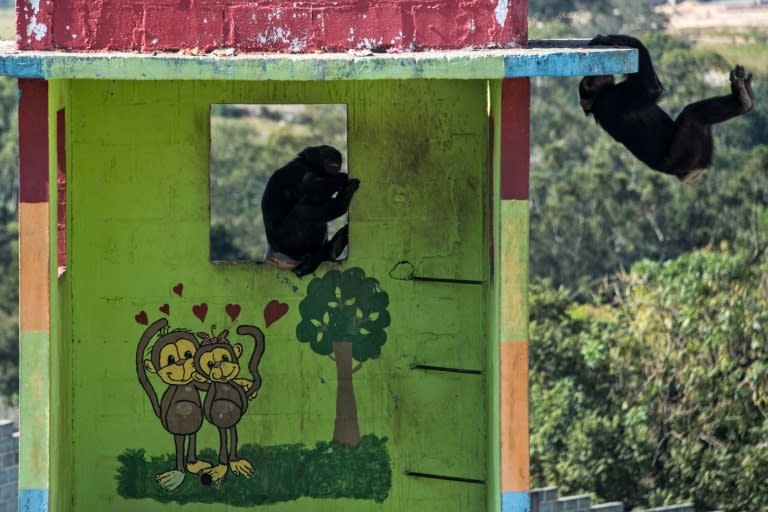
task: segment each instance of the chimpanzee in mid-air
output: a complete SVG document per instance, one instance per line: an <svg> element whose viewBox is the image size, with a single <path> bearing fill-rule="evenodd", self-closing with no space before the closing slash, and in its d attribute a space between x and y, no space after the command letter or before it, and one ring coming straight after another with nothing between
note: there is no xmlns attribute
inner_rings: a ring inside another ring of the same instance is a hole
<svg viewBox="0 0 768 512"><path fill-rule="evenodd" d="M690 183L699 177L713 161L713 143L711 126L747 112L753 108L755 97L751 87L752 74L746 74L743 67L737 66L730 72L731 94L702 100L685 106L675 121L656 104L664 89L654 70L649 53L643 44L634 37L623 35L598 35L589 42L590 46L624 46L638 49L639 55L639 71L627 75L625 80L615 84L613 75L587 76L579 84L580 104L586 115L592 114L601 127L639 159L653 169L676 176L681 182Z"/></svg>
<svg viewBox="0 0 768 512"><path fill-rule="evenodd" d="M349 179L348 174L341 172L342 155L335 147L323 145L305 148L288 164L275 171L268 181L261 202L264 225L269 248L267 260L283 268L291 268L296 275L300 277L315 271L322 261L337 259L348 244L348 224L328 240L327 223L343 215L348 209L353 195L360 185L358 179Z"/></svg>

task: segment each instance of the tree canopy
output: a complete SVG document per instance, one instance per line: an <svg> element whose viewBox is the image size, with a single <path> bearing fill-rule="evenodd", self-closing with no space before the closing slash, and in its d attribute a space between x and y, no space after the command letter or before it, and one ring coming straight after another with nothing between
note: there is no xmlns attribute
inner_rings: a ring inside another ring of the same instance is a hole
<svg viewBox="0 0 768 512"><path fill-rule="evenodd" d="M768 337L764 327L768 322L768 265L727 249L719 251L709 249L692 252L664 263L641 261L584 304L571 303L564 288L554 289L549 282L537 281L531 288L531 444L533 481L539 485L556 483L564 492L591 493L602 499L622 501L633 506L652 506L692 500L703 510L756 511L768 508L765 480L768 473Z"/></svg>

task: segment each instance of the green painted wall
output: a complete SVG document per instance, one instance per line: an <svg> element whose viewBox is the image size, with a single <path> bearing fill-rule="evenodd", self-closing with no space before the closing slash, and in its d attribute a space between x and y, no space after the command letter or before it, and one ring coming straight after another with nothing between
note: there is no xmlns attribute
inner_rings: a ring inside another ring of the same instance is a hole
<svg viewBox="0 0 768 512"><path fill-rule="evenodd" d="M71 485L74 510L181 510L179 503L126 499L117 493L118 457L129 449L145 449L147 459L173 453L172 436L163 430L137 380L134 361L137 342L146 327L134 320L143 310L149 322L166 316L157 309L168 303L170 325L208 332L214 323L219 330L247 323L260 327L266 335L266 351L260 366L263 386L238 427L240 443L269 447L302 443L309 448L332 439L335 410L335 363L297 340L298 306L310 281L269 266L239 264L217 265L208 262L208 195L209 107L210 103L348 103L349 169L363 183L351 204L351 257L340 268L361 267L389 295L391 321L380 358L367 361L353 377L361 432L387 438L385 445L391 459L392 485L383 504L367 499L302 499L260 506L264 511L427 510L464 511L485 510L486 490L483 485L407 477L409 471L485 480L488 416L485 376L411 370L414 363L482 371L487 363L486 291L483 286L401 281L387 275L398 260L410 260L422 276L487 280L485 232L488 143L487 84L483 81L261 82L188 81L134 82L80 80L66 84L69 166L69 264L56 298L62 325L54 339L58 381L70 389L52 398L71 423L61 420L55 440L64 450L56 461L57 483ZM288 305L289 313L267 328L262 311L271 299ZM198 438L199 449L218 447L214 427L204 424ZM242 310L235 323L225 313L226 304L241 304ZM204 324L192 313L192 305L209 305ZM242 343L248 356L254 342L231 333L230 340ZM222 510L222 504L194 504L192 510ZM210 501L217 500L227 488L208 487ZM61 490L57 499L65 504L68 494ZM171 289L183 282L182 297ZM317 273L320 277L332 266L325 264Z"/></svg>

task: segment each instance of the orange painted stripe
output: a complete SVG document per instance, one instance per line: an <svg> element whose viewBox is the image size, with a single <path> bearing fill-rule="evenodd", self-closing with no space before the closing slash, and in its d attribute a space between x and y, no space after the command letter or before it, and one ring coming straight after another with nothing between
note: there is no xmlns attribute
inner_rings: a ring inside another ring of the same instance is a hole
<svg viewBox="0 0 768 512"><path fill-rule="evenodd" d="M528 343L524 341L507 341L500 344L500 426L501 448L501 492L510 492L527 491L530 485L529 470L529 433L528 410Z"/></svg>
<svg viewBox="0 0 768 512"><path fill-rule="evenodd" d="M50 332L49 294L49 203L19 203L19 224L20 308L20 328L21 332L39 331Z"/></svg>

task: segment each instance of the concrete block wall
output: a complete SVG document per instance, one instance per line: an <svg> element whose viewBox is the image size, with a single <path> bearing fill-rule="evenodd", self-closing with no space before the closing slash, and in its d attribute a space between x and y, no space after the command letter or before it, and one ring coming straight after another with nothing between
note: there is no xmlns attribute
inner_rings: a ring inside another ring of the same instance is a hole
<svg viewBox="0 0 768 512"><path fill-rule="evenodd" d="M194 49L203 52L222 47L245 51L291 52L344 51L351 49L388 48L392 51L414 51L432 49L456 49L468 47L512 47L525 45L527 40L527 0L519 0L277 0L71 0L63 3L50 0L19 0L17 7L17 47L23 50L67 49L77 51L123 50L149 52Z"/></svg>
<svg viewBox="0 0 768 512"><path fill-rule="evenodd" d="M530 495L531 507L530 512L624 512L625 508L623 502L613 502L594 505L590 505L590 497L586 495L577 495L558 498L557 487L548 487L530 490ZM685 503L643 510L639 512L697 512L692 503Z"/></svg>
<svg viewBox="0 0 768 512"><path fill-rule="evenodd" d="M590 512L590 497L586 495L577 495L573 496L569 496L560 498L557 501L557 512Z"/></svg>
<svg viewBox="0 0 768 512"><path fill-rule="evenodd" d="M610 502L608 503L604 503L592 506L589 512L624 512L624 506L622 502Z"/></svg>
<svg viewBox="0 0 768 512"><path fill-rule="evenodd" d="M648 509L644 512L696 512L694 505L691 503L687 503L685 504L681 504L662 507Z"/></svg>
<svg viewBox="0 0 768 512"><path fill-rule="evenodd" d="M0 503L0 512L16 512L18 509L18 472L19 444L18 433L15 425L12 420L0 420L0 469Z"/></svg>

